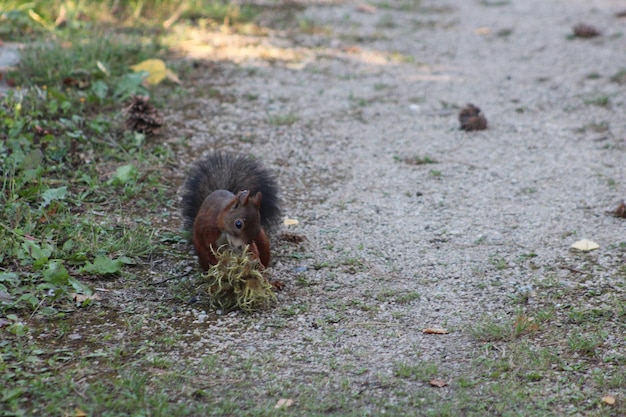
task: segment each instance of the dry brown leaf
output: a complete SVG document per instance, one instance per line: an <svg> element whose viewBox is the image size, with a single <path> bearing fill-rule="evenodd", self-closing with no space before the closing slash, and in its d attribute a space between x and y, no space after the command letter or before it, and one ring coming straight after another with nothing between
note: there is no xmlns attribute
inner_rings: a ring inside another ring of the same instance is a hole
<svg viewBox="0 0 626 417"><path fill-rule="evenodd" d="M527 330L532 331L538 331L539 329L539 328L538 324L534 323L530 323L527 328Z"/></svg>
<svg viewBox="0 0 626 417"><path fill-rule="evenodd" d="M369 13L371 14L376 13L377 9L376 7L368 4L367 4L364 3L357 6L356 10L363 13Z"/></svg>
<svg viewBox="0 0 626 417"><path fill-rule="evenodd" d="M426 334L447 334L449 333L447 329L437 328L427 328L422 330L422 332Z"/></svg>
<svg viewBox="0 0 626 417"><path fill-rule="evenodd" d="M72 293L71 296L74 301L79 304L81 304L86 301L89 300L97 300L101 298L96 294L89 295L74 293Z"/></svg>
<svg viewBox="0 0 626 417"><path fill-rule="evenodd" d="M616 401L615 397L610 395L608 395L602 397L602 402L603 402L609 405L614 405Z"/></svg>
<svg viewBox="0 0 626 417"><path fill-rule="evenodd" d="M433 379L429 381L429 385L441 388L446 386L449 384L443 380Z"/></svg>
<svg viewBox="0 0 626 417"><path fill-rule="evenodd" d="M534 323L534 318L521 315L516 318L516 320L515 325L517 329L525 330L526 331L535 331L539 330L539 326L535 321Z"/></svg>
<svg viewBox="0 0 626 417"><path fill-rule="evenodd" d="M279 239L290 243L294 243L297 244L303 242L306 238L303 236L292 233L290 233L284 232L286 233L282 233L279 237Z"/></svg>
<svg viewBox="0 0 626 417"><path fill-rule="evenodd" d="M360 53L362 49L356 46L345 46L347 47L343 47L342 50L343 51L347 53L355 53L353 54Z"/></svg>
<svg viewBox="0 0 626 417"><path fill-rule="evenodd" d="M293 399L288 399L282 398L278 400L274 408L277 409L285 409L289 407L293 404Z"/></svg>

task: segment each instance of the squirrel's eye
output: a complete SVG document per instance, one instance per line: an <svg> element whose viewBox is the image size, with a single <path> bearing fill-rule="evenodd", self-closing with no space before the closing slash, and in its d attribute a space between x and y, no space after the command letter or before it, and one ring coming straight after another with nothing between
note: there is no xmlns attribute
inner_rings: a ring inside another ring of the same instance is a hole
<svg viewBox="0 0 626 417"><path fill-rule="evenodd" d="M237 229L242 229L243 225L243 221L241 219L237 219L234 224Z"/></svg>

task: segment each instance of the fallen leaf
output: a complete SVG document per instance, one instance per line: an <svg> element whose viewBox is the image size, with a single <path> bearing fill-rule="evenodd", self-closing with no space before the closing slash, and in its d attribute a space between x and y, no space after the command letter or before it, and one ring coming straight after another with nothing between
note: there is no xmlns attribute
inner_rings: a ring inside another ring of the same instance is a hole
<svg viewBox="0 0 626 417"><path fill-rule="evenodd" d="M603 396L602 399L603 402L609 405L614 405L616 401L615 397L610 395L606 395L608 396Z"/></svg>
<svg viewBox="0 0 626 417"><path fill-rule="evenodd" d="M38 14L31 9L30 10L29 8L28 13L32 20L33 20L38 23L39 23L44 26L46 26L46 23L44 19Z"/></svg>
<svg viewBox="0 0 626 417"><path fill-rule="evenodd" d="M13 303L14 301L14 297L6 291L0 290L0 303L9 304ZM0 327L2 327L2 319L0 319Z"/></svg>
<svg viewBox="0 0 626 417"><path fill-rule="evenodd" d="M422 330L422 332L426 334L447 334L449 333L447 329L431 328L427 328Z"/></svg>
<svg viewBox="0 0 626 417"><path fill-rule="evenodd" d="M362 49L356 46L345 46L347 47L343 47L342 50L347 53L355 53L353 54L360 53Z"/></svg>
<svg viewBox="0 0 626 417"><path fill-rule="evenodd" d="M571 249L572 248L580 251L587 252L600 248L598 244L592 241L585 239L583 239L578 241L571 245Z"/></svg>
<svg viewBox="0 0 626 417"><path fill-rule="evenodd" d="M288 218L286 217L284 220L284 225L287 226L294 225L298 225L299 223L300 222L296 219L294 219Z"/></svg>
<svg viewBox="0 0 626 417"><path fill-rule="evenodd" d="M181 82L177 75L172 71L170 69L166 69L166 78L173 82L177 84L181 84Z"/></svg>
<svg viewBox="0 0 626 417"><path fill-rule="evenodd" d="M87 413L79 408L76 408L74 411L74 416L72 417L87 417L88 415Z"/></svg>
<svg viewBox="0 0 626 417"><path fill-rule="evenodd" d="M176 74L167 68L165 62L159 59L148 59L138 64L131 66L131 69L136 72L147 72L148 75L144 81L147 85L158 85L163 79L167 78L174 82L179 84L180 82Z"/></svg>
<svg viewBox="0 0 626 417"><path fill-rule="evenodd" d="M306 238L303 236L291 233L282 233L279 237L279 239L290 243L294 243L297 244L303 242Z"/></svg>
<svg viewBox="0 0 626 417"><path fill-rule="evenodd" d="M523 315L519 315L516 319L515 323L515 327L521 331L535 331L539 330L539 326L535 321L534 323L534 318L525 316Z"/></svg>
<svg viewBox="0 0 626 417"><path fill-rule="evenodd" d="M368 4L361 4L357 6L356 10L360 12L374 14L372 13L376 13L377 9L376 7Z"/></svg>
<svg viewBox="0 0 626 417"><path fill-rule="evenodd" d="M77 304L81 304L86 301L97 300L101 298L96 294L88 295L75 293L71 293L72 300L73 299Z"/></svg>
<svg viewBox="0 0 626 417"><path fill-rule="evenodd" d="M603 402L609 405L614 405L616 401L615 397L610 395L608 395L602 397L602 402Z"/></svg>
<svg viewBox="0 0 626 417"><path fill-rule="evenodd" d="M64 4L60 6L59 14L54 23L55 23L56 28L67 23L67 10Z"/></svg>
<svg viewBox="0 0 626 417"><path fill-rule="evenodd" d="M69 86L76 87L80 89L84 89L90 86L90 82L81 80L70 77L65 77L62 81L64 85Z"/></svg>
<svg viewBox="0 0 626 417"><path fill-rule="evenodd" d="M285 409L289 407L293 404L293 399L288 399L282 398L278 400L274 408L277 409Z"/></svg>
<svg viewBox="0 0 626 417"><path fill-rule="evenodd" d="M448 385L446 381L435 379L433 379L429 381L429 385L441 388L446 386Z"/></svg>
<svg viewBox="0 0 626 417"><path fill-rule="evenodd" d="M106 67L101 61L97 61L96 63L99 70L107 76L111 75L110 74L109 70Z"/></svg>

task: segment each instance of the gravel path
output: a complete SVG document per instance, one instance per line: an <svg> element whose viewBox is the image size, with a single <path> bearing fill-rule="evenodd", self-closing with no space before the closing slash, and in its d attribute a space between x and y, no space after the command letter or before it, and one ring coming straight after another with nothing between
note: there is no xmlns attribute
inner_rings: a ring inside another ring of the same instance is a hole
<svg viewBox="0 0 626 417"><path fill-rule="evenodd" d="M548 303L539 292L551 282L571 290L586 286L609 287L624 300L624 251L618 246L626 240L626 222L606 214L626 198L626 85L610 79L626 66L625 18L615 17L623 1L528 0L511 2L449 0L387 2L375 8L353 1L308 3L305 9L294 8L300 27L274 31L265 37L213 36L181 47L181 53L190 58L212 60L198 71L184 109L168 117L180 136L188 136L193 154L216 147L257 155L278 172L288 216L301 222L288 230L308 238L300 248L276 240L274 276L286 282L276 311L244 317L239 312L210 318L188 357L216 354L225 360L263 357L271 371L257 376L262 390L277 380L306 384L323 377L329 381L320 395L331 395L347 378L354 392L367 389L374 397L401 362L433 362L451 380L468 369L482 345L471 338L471 327L484 318L512 317L518 307L511 301L524 296L529 309ZM458 110L470 101L481 108L489 121L488 130L474 132L459 131ZM572 27L581 21L601 29L601 36L589 39L572 38ZM582 258L568 247L583 237L599 243L600 249ZM592 282L583 281L571 270L592 262L595 266ZM446 327L451 333L445 336L424 335L421 330L428 327ZM413 165L404 159L426 157L437 163ZM583 308L603 301L567 299Z"/></svg>

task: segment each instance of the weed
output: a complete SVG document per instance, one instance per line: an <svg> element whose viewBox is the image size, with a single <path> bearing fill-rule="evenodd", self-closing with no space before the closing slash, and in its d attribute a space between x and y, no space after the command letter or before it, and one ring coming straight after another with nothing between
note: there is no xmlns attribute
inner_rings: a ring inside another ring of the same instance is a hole
<svg viewBox="0 0 626 417"><path fill-rule="evenodd" d="M599 95L594 97L590 98L584 100L584 103L588 105L592 105L600 107L604 107L606 108L610 107L611 103L610 97L606 95Z"/></svg>
<svg viewBox="0 0 626 417"><path fill-rule="evenodd" d="M610 78L611 81L620 84L626 84L626 69L620 69L619 71L612 76Z"/></svg>
<svg viewBox="0 0 626 417"><path fill-rule="evenodd" d="M0 304L0 310L30 309L47 316L59 314L59 306L66 310L72 306L70 295L75 292L89 294L91 290L80 282L80 275L108 275L121 273L126 265L136 265L134 258L149 254L155 247L153 226L134 221L128 203L136 201L146 209L163 197L165 189L156 172L143 171L149 158L153 161L168 157L168 151L161 148L144 154L144 136L116 132L115 124L111 123L125 97L143 90L140 76L131 72L127 65L161 50L157 43L140 45L107 35L88 37L82 42L68 32L60 32L50 41L23 49L19 71L8 75L23 88L20 93L9 93L0 100L0 119L2 144L0 149L2 192L0 196L0 239L9 242L0 249L0 258L8 267L0 281L0 290L7 292L10 302ZM112 167L111 173L103 178L100 169L105 166ZM152 197L137 200L147 189ZM20 281L13 279L19 271Z"/></svg>
<svg viewBox="0 0 626 417"><path fill-rule="evenodd" d="M410 364L398 362L394 367L394 374L401 378L411 379L421 381L427 381L437 376L439 370L436 364L428 362L419 362L415 364Z"/></svg>
<svg viewBox="0 0 626 417"><path fill-rule="evenodd" d="M513 340L530 330L536 330L537 326L533 319L518 311L514 320L508 322L504 322L492 319L484 319L470 329L471 334L475 339L483 341L492 341Z"/></svg>
<svg viewBox="0 0 626 417"><path fill-rule="evenodd" d="M597 335L591 336L576 333L571 335L567 339L567 343L570 350L577 353L590 356L594 354L597 347L601 345L601 341Z"/></svg>
<svg viewBox="0 0 626 417"><path fill-rule="evenodd" d="M520 190L522 194L531 195L536 193L537 192L536 188L532 187L524 187Z"/></svg>
<svg viewBox="0 0 626 417"><path fill-rule="evenodd" d="M289 126L295 123L299 120L299 117L291 113L284 115L280 115L268 116L268 123L273 126Z"/></svg>
<svg viewBox="0 0 626 417"><path fill-rule="evenodd" d="M490 256L489 261L497 270L501 270L505 269L509 267L509 265L508 261L504 258L496 256Z"/></svg>
<svg viewBox="0 0 626 417"><path fill-rule="evenodd" d="M434 164L438 163L437 161L432 158L428 156L422 156L424 157L416 156L402 158L398 156L394 156L395 161L401 161L409 165L417 165Z"/></svg>
<svg viewBox="0 0 626 417"><path fill-rule="evenodd" d="M419 300L420 298L420 294L416 291L410 291L408 292L403 294L399 294L396 298L396 302L399 304L407 304L415 300Z"/></svg>

